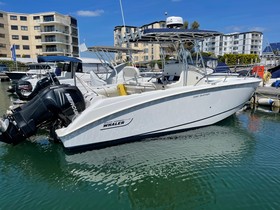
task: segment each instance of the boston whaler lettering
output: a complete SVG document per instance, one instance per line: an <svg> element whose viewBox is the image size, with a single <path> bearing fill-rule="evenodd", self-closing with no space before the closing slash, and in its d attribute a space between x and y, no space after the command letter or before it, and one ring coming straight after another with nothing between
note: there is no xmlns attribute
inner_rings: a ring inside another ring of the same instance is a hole
<svg viewBox="0 0 280 210"><path fill-rule="evenodd" d="M44 91L18 110L14 110L13 114L3 118L2 121L0 141L17 142L9 131L13 130L22 139L27 138L34 133L34 128L40 127L43 122L52 123L55 136L61 141L65 148L69 149L97 147L101 145L107 145L138 140L151 135L158 135L198 127L210 125L222 120L240 110L251 97L260 82L259 78L230 76L226 74L212 75L201 62L202 58L196 47L191 53L185 46L186 42L191 43L195 46L202 39L221 34L215 31L193 30L174 28L152 29L138 30L134 33L128 33L124 39L131 42L157 44L161 44L163 69L161 74L143 81L136 67L123 68L123 75L130 77L123 80L123 84L114 84L106 85L82 95L78 90L71 86L55 86ZM165 60L164 50L171 45L178 51L173 61ZM41 114L25 118L35 102L37 109L42 109ZM51 101L47 107L43 100ZM57 127L57 121L61 122ZM198 54L193 56L194 51Z"/></svg>

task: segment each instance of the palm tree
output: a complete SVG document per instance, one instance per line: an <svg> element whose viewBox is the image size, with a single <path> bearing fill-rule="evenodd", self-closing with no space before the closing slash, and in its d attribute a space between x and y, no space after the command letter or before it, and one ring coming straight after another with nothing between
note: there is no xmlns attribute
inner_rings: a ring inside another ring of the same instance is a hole
<svg viewBox="0 0 280 210"><path fill-rule="evenodd" d="M194 21L191 26L191 29L199 29L200 25L197 21Z"/></svg>
<svg viewBox="0 0 280 210"><path fill-rule="evenodd" d="M183 28L184 29L188 29L188 25L189 25L188 21L184 21Z"/></svg>

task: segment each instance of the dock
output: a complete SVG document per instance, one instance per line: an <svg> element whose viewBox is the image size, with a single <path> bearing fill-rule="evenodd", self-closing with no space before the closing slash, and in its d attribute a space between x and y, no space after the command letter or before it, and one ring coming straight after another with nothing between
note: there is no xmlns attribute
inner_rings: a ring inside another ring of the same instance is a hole
<svg viewBox="0 0 280 210"><path fill-rule="evenodd" d="M256 90L253 97L252 97L250 101L254 104L263 106L280 107L280 88L272 87L266 87L259 86Z"/></svg>
<svg viewBox="0 0 280 210"><path fill-rule="evenodd" d="M9 81L10 80L8 76L4 73L0 73L0 81Z"/></svg>

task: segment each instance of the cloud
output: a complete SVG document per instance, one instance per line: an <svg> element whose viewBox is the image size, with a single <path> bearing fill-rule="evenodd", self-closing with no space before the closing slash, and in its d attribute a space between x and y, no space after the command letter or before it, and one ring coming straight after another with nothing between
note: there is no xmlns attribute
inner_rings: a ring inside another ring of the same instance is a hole
<svg viewBox="0 0 280 210"><path fill-rule="evenodd" d="M78 12L77 10L77 15L80 16L92 17L101 16L104 12L104 10L97 10L93 11L83 10L79 10Z"/></svg>
<svg viewBox="0 0 280 210"><path fill-rule="evenodd" d="M262 27L253 27L237 26L228 26L227 28L226 26L226 31L231 32L240 32L251 31L255 31L264 32L266 29Z"/></svg>
<svg viewBox="0 0 280 210"><path fill-rule="evenodd" d="M242 26L230 26L226 27L227 32L228 31L235 32L240 32L244 30L244 27Z"/></svg>
<svg viewBox="0 0 280 210"><path fill-rule="evenodd" d="M251 31L257 31L264 32L266 29L262 27L252 27L248 29Z"/></svg>

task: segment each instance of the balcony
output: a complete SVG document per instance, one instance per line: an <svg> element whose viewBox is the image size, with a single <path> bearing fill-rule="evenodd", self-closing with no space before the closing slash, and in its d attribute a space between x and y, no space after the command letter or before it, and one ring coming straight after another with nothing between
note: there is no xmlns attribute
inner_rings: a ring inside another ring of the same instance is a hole
<svg viewBox="0 0 280 210"><path fill-rule="evenodd" d="M69 40L61 39L53 38L55 39L46 39L41 41L41 44L62 44L69 45L70 44Z"/></svg>
<svg viewBox="0 0 280 210"><path fill-rule="evenodd" d="M59 18L52 18L48 19L44 19L43 21L39 21L39 24L42 25L58 24L61 25L69 26L71 24L67 21Z"/></svg>
<svg viewBox="0 0 280 210"><path fill-rule="evenodd" d="M54 29L41 30L41 32L40 30L41 34L60 34L69 35L69 31L68 31L57 29L54 28Z"/></svg>
<svg viewBox="0 0 280 210"><path fill-rule="evenodd" d="M54 47L50 48L42 49L42 53L46 55L56 55L54 54L63 55L67 55L71 54L70 50L65 49L56 47Z"/></svg>

